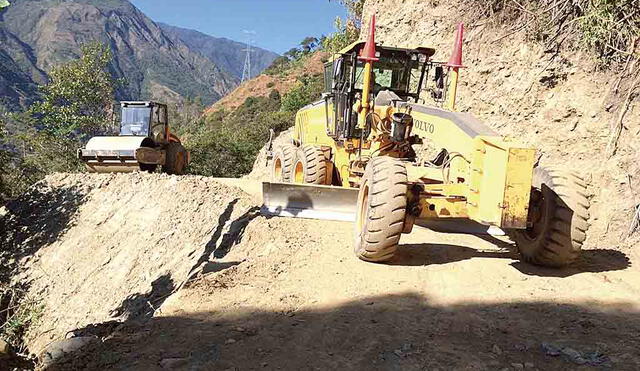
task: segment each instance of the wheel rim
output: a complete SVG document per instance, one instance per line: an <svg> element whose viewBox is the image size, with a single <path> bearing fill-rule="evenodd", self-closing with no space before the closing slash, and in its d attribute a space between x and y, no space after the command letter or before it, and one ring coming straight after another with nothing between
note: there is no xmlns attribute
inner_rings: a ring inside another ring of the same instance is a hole
<svg viewBox="0 0 640 371"><path fill-rule="evenodd" d="M275 180L282 180L282 163L280 158L277 158L275 161L274 165L273 176Z"/></svg>
<svg viewBox="0 0 640 371"><path fill-rule="evenodd" d="M523 234L527 239L532 241L538 239L544 232L544 223L543 223L547 210L545 199L544 195L542 191L538 189L534 189L531 195L531 197L529 217L532 222L532 226L526 229Z"/></svg>
<svg viewBox="0 0 640 371"><path fill-rule="evenodd" d="M300 184L304 183L304 168L302 162L298 161L300 162L297 162L294 170L294 182Z"/></svg>
<svg viewBox="0 0 640 371"><path fill-rule="evenodd" d="M357 216L357 227L360 234L364 230L365 224L367 217L368 205L369 191L369 187L367 183L364 183L361 190L359 197L359 206Z"/></svg>

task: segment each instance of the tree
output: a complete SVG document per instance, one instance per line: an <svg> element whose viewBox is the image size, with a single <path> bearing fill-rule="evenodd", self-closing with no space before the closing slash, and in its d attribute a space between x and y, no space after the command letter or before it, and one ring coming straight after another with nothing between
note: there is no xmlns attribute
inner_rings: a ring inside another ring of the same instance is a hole
<svg viewBox="0 0 640 371"><path fill-rule="evenodd" d="M315 50L318 45L318 39L315 37L310 36L303 39L303 41L299 44L302 48L304 53L310 53Z"/></svg>
<svg viewBox="0 0 640 371"><path fill-rule="evenodd" d="M50 73L50 82L46 85L41 87L42 95L42 100L32 105L27 111L35 120L39 130L66 137L75 137L82 139L87 136L101 134L107 131L112 113L116 82L108 70L108 66L112 58L111 50L105 45L97 42L82 45L81 50L82 54L80 58L54 68Z"/></svg>
<svg viewBox="0 0 640 371"><path fill-rule="evenodd" d="M291 60L297 60L300 56L301 53L299 49L297 48L291 48L290 50L283 54L283 55Z"/></svg>
<svg viewBox="0 0 640 371"><path fill-rule="evenodd" d="M11 114L11 121L17 123L21 131L13 136L11 145L13 157L10 164L11 170L7 177L12 182L6 194L17 195L49 173L77 171L83 166L76 157L76 151L91 135L108 133L113 106L114 94L117 81L113 78L108 69L111 58L111 52L105 45L94 42L81 47L82 55L77 59L53 68L50 74L50 82L41 88L41 100L33 104L24 112Z"/></svg>
<svg viewBox="0 0 640 371"><path fill-rule="evenodd" d="M360 29L362 19L365 0L337 0L347 9L349 21L353 23L358 30Z"/></svg>
<svg viewBox="0 0 640 371"><path fill-rule="evenodd" d="M337 17L334 26L336 31L323 39L322 44L322 48L329 53L335 53L358 39L360 31L351 20L345 21L339 17Z"/></svg>

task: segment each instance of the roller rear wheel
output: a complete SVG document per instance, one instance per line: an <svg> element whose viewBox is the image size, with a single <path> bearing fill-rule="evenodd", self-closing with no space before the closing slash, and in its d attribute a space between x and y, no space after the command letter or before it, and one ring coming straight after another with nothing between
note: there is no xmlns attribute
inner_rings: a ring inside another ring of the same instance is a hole
<svg viewBox="0 0 640 371"><path fill-rule="evenodd" d="M185 172L188 158L188 154L182 143L172 142L167 145L166 150L166 155L165 164L162 168L162 171L170 175L183 175Z"/></svg>

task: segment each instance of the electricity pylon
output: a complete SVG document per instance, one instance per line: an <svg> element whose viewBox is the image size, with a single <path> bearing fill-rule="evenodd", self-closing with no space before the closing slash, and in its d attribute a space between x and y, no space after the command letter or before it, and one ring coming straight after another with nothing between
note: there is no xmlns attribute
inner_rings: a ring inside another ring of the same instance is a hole
<svg viewBox="0 0 640 371"><path fill-rule="evenodd" d="M257 32L244 30L243 32L246 34L247 38L246 45L246 50L245 48L246 55L243 70L241 82L244 82L251 79L252 75L251 59L252 47L253 39L252 38Z"/></svg>

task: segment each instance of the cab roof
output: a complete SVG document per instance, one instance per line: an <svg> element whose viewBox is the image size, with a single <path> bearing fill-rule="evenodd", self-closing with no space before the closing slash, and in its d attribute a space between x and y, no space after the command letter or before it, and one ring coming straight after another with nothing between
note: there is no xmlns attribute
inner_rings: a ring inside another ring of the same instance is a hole
<svg viewBox="0 0 640 371"><path fill-rule="evenodd" d="M430 47L418 46L407 48L402 48L376 44L376 50L404 51L410 53L417 53L425 55L428 57L430 57L434 55L436 51L435 49ZM359 51L363 47L366 42L362 41L356 41L347 46L332 56L329 60L330 62L336 59L337 56L341 55L348 54L354 51Z"/></svg>

